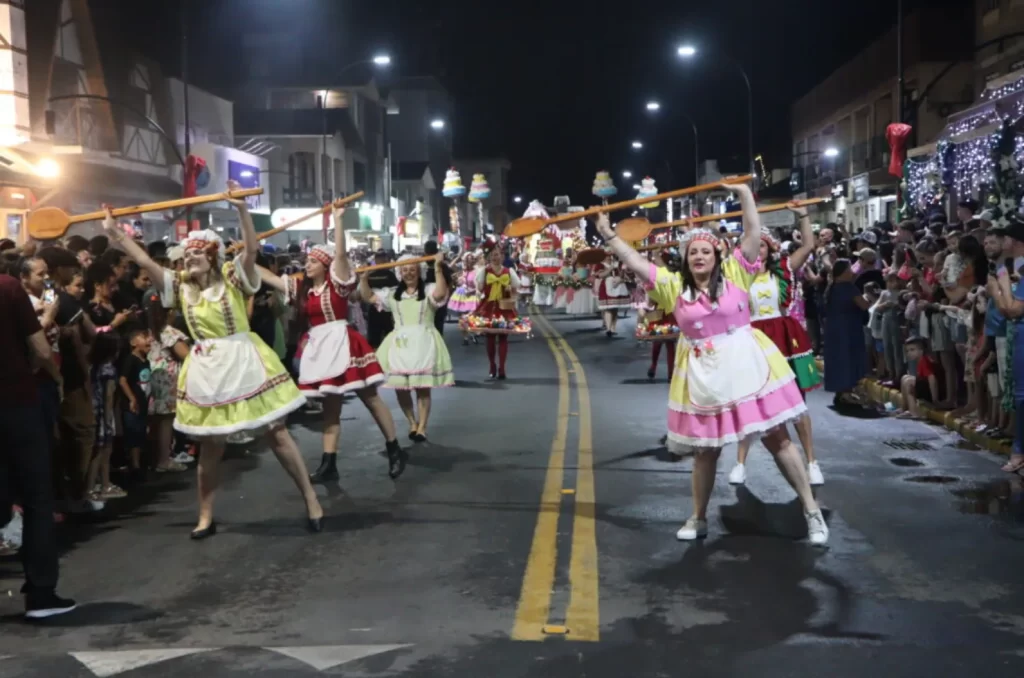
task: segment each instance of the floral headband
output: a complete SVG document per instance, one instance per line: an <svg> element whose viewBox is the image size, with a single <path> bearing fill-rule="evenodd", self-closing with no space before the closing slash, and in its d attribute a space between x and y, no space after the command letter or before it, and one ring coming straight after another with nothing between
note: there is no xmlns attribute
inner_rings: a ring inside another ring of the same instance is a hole
<svg viewBox="0 0 1024 678"><path fill-rule="evenodd" d="M679 241L681 251L686 251L691 243L699 240L707 242L713 246L719 254L725 255L725 246L717 233L705 228L695 228L685 233Z"/></svg>
<svg viewBox="0 0 1024 678"><path fill-rule="evenodd" d="M225 254L223 244L223 240L215 232L208 230L192 231L182 245L185 250L202 250L211 254L215 254L218 262L223 262Z"/></svg>

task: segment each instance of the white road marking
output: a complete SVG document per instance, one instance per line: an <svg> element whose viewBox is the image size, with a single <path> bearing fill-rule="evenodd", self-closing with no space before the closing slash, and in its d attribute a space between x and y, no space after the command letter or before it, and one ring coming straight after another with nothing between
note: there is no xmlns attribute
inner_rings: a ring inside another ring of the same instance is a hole
<svg viewBox="0 0 1024 678"><path fill-rule="evenodd" d="M177 658L211 651L215 648L195 648L193 649L157 649L99 652L78 652L70 654L99 678L105 678L146 666Z"/></svg>
<svg viewBox="0 0 1024 678"><path fill-rule="evenodd" d="M412 646L408 644L399 645L351 645L296 647L266 647L262 649L278 653L304 663L319 671L324 671L355 660Z"/></svg>

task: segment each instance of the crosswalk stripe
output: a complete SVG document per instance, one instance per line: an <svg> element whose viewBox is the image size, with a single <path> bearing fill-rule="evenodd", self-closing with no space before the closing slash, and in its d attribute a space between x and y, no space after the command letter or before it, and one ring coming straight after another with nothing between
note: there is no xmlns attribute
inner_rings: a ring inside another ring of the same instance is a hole
<svg viewBox="0 0 1024 678"><path fill-rule="evenodd" d="M71 655L99 678L106 678L146 666L181 657L212 651L215 648L193 648L191 649L159 649L95 652L76 652Z"/></svg>
<svg viewBox="0 0 1024 678"><path fill-rule="evenodd" d="M319 671L327 670L352 661L379 654L409 647L409 643L398 645L349 645L327 646L291 647L265 647L264 649L283 655L304 663Z"/></svg>

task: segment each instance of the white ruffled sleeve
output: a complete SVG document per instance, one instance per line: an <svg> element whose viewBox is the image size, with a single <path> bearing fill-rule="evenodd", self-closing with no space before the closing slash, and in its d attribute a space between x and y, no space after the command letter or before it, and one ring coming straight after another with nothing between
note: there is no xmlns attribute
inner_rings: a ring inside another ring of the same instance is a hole
<svg viewBox="0 0 1024 678"><path fill-rule="evenodd" d="M436 300L434 297L434 292L436 288L436 283L430 283L425 286L425 294L426 300L429 306L434 309L437 309L443 306L447 302L450 295L440 300Z"/></svg>
<svg viewBox="0 0 1024 678"><path fill-rule="evenodd" d="M329 272L331 283L337 293L341 296L347 298L357 286L358 281L354 271L350 273L348 280L342 281L336 274L332 265Z"/></svg>
<svg viewBox="0 0 1024 678"><path fill-rule="evenodd" d="M163 274L163 279L158 289L161 301L163 307L167 309L173 308L176 304L178 288L180 283L179 275L174 271L168 269L164 269Z"/></svg>
<svg viewBox="0 0 1024 678"><path fill-rule="evenodd" d="M252 296L258 291L261 283L261 277L257 268L255 271L255 275L254 279L249 279L241 262L241 258L236 258L234 261L225 263L222 272L226 281L247 296Z"/></svg>

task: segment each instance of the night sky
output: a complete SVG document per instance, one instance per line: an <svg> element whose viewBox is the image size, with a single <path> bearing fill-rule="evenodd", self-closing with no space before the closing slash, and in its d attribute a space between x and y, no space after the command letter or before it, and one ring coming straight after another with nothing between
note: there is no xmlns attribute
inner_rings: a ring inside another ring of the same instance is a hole
<svg viewBox="0 0 1024 678"><path fill-rule="evenodd" d="M216 87L232 76L209 64L228 64L237 59L236 36L245 27L301 31L296 50L323 50L344 64L386 49L400 75L438 75L455 99L454 139L456 157L507 156L512 164L510 193L550 201L554 194L568 194L576 204L589 204L591 179L598 169L652 175L663 189L693 184L692 129L673 112L688 114L699 127L701 158L746 157L746 93L740 74L719 54L728 54L749 72L755 96L755 153L764 154L768 167L788 167L790 151L789 104L896 23L896 0L754 0L613 2L416 0L192 0L192 71L195 84ZM175 1L125 4L123 18L138 47L176 74L179 50L168 37L176 34ZM675 55L677 45L688 41L703 51L687 62ZM654 97L663 107L654 117L645 110L645 102ZM646 143L639 154L629 147L634 138ZM957 4L970 0L932 0L928 4ZM907 12L926 0L905 0ZM631 190L617 177L621 192Z"/></svg>

